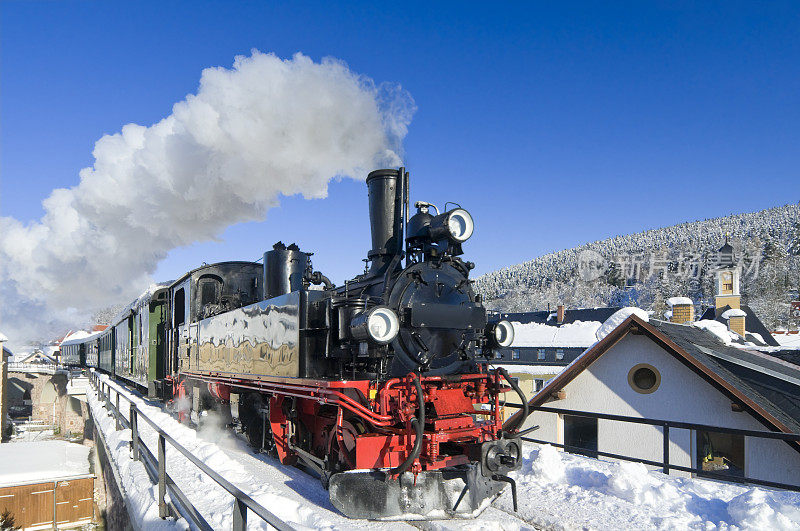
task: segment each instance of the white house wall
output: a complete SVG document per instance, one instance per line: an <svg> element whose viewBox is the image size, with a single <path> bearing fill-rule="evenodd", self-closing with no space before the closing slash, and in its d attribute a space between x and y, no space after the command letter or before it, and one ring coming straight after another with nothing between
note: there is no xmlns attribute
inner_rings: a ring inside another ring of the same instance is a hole
<svg viewBox="0 0 800 531"><path fill-rule="evenodd" d="M743 429L768 430L747 412L732 412L731 400L660 347L647 337L629 334L565 386L566 399L545 403L550 407L583 411L670 420ZM748 437L745 441L745 474L750 477L787 483L800 484L800 454L784 442ZM661 461L663 440L660 427L604 420L598 420L598 450L657 461ZM657 391L643 395L633 390L628 383L628 371L640 362L650 364L660 372L661 381ZM689 430L670 429L670 463L678 465L693 466L694 437ZM526 425L540 424L540 429L530 435L538 439L563 443L563 423L552 413L534 412Z"/></svg>

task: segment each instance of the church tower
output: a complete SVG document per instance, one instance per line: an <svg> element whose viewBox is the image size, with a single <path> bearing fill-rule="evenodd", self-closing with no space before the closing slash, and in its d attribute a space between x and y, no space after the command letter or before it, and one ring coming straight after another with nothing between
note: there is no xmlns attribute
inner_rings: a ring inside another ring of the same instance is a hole
<svg viewBox="0 0 800 531"><path fill-rule="evenodd" d="M727 234L725 244L717 251L716 286L716 294L715 298L716 314L717 318L725 311L726 306L732 309L741 309L740 279L741 269L740 265L736 263L733 247L729 244Z"/></svg>

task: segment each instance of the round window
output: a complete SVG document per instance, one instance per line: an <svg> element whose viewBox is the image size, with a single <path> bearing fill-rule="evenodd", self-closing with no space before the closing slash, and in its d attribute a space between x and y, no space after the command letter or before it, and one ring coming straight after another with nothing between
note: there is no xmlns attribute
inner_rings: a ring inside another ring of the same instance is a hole
<svg viewBox="0 0 800 531"><path fill-rule="evenodd" d="M640 364L633 367L628 374L628 381L632 388L639 393L648 394L654 392L660 386L660 374L655 368L647 364Z"/></svg>

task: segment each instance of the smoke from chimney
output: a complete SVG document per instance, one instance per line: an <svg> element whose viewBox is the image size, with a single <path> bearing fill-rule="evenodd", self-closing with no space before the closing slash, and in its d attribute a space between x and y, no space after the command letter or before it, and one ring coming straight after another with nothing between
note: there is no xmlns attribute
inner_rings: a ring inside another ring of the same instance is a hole
<svg viewBox="0 0 800 531"><path fill-rule="evenodd" d="M43 202L45 214L39 221L26 225L10 217L0 218L0 289L3 331L16 343L50 334L99 308L132 299L148 285L159 261L176 247L216 238L231 224L264 219L267 211L278 204L281 195L301 194L306 198L325 198L329 181L336 176L363 179L372 168L400 165L402 140L416 108L410 95L397 85L375 85L371 79L352 72L344 63L330 58L317 63L300 53L287 60L253 50L252 55L236 57L232 68L205 68L197 91L174 105L170 115L149 127L133 124L124 125L119 133L101 137L94 146L94 166L82 169L78 186L56 189Z"/></svg>

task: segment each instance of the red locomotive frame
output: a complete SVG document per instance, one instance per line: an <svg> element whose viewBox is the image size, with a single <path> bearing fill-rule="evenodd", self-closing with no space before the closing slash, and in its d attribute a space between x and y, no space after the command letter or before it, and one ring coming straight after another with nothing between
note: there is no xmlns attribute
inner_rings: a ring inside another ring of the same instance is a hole
<svg viewBox="0 0 800 531"><path fill-rule="evenodd" d="M174 380L175 396L184 396L186 379L207 383L211 395L224 402L228 401L232 391L253 390L269 396L269 420L271 435L280 461L285 464L295 464L299 453L307 454L300 446L300 439L309 437L312 456L320 460L337 455L343 470L363 470L398 467L408 458L416 441L416 434L410 423L420 402L414 382L418 377L423 393L423 403L430 405L423 432L422 449L408 469L415 474L468 463L471 457L462 452L464 447L498 439L503 427L500 409L500 395L512 389L502 384L498 371L447 376L418 376L413 373L404 378L396 378L380 383L370 380L322 380L234 375L210 372L185 372L180 379ZM300 428L308 433L297 433Z"/></svg>

